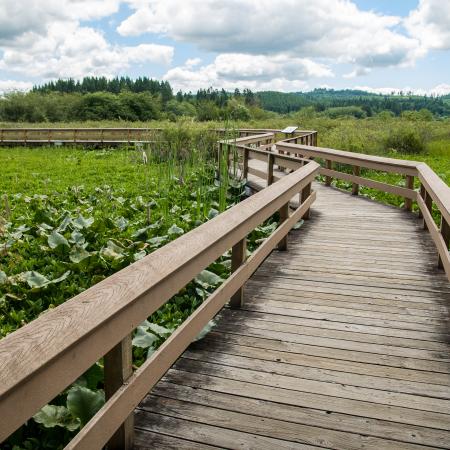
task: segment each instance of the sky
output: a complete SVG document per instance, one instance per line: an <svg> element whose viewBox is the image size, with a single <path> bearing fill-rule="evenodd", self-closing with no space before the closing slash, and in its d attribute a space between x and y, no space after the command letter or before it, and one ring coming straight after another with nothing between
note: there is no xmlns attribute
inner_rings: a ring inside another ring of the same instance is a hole
<svg viewBox="0 0 450 450"><path fill-rule="evenodd" d="M248 88L254 90L305 91L320 87L335 88L360 88L376 92L411 91L422 94L450 94L450 0L143 0L0 0L0 92L30 89L33 85L59 78L79 79L85 76L144 76L169 81L175 90L191 91L211 87L229 90Z"/></svg>

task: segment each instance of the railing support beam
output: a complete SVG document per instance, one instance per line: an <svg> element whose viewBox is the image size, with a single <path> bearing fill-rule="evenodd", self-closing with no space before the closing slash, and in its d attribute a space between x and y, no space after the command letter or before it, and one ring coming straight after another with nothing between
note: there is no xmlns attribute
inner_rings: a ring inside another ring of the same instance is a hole
<svg viewBox="0 0 450 450"><path fill-rule="evenodd" d="M247 242L246 237L238 242L232 247L231 270L232 273L239 269L246 259L247 249ZM243 306L244 298L244 290L243 286L230 298L229 305L232 308L239 308Z"/></svg>
<svg viewBox="0 0 450 450"><path fill-rule="evenodd" d="M273 182L274 176L273 178L274 164L274 154L270 153L269 153L267 157L267 166L268 164L267 173L267 186L270 186Z"/></svg>
<svg viewBox="0 0 450 450"><path fill-rule="evenodd" d="M352 183L352 195L358 195L359 193L359 184L357 183ZM353 175L358 176L360 175L360 167L358 166L353 166Z"/></svg>
<svg viewBox="0 0 450 450"><path fill-rule="evenodd" d="M448 249L450 242L450 225L441 215L441 222L440 231L447 249ZM444 265L440 256L438 258L438 267L442 269L444 268Z"/></svg>
<svg viewBox="0 0 450 450"><path fill-rule="evenodd" d="M300 199L300 203L304 203L304 201L308 198L311 193L311 183L310 183L304 187L301 192ZM303 217L304 220L308 220L310 216L310 209L308 209L305 213Z"/></svg>
<svg viewBox="0 0 450 450"><path fill-rule="evenodd" d="M406 188L411 189L415 188L414 187L414 177L410 175L406 175ZM405 196L404 204L405 210L410 211L412 211L412 201L410 198L406 198Z"/></svg>
<svg viewBox="0 0 450 450"><path fill-rule="evenodd" d="M279 211L280 221L279 225L280 225L289 218L289 202L288 202L282 206ZM288 234L286 234L280 241L278 244L278 250L282 251L286 251L288 248Z"/></svg>
<svg viewBox="0 0 450 450"><path fill-rule="evenodd" d="M133 373L132 364L132 337L130 334L105 355L104 360L104 373L105 395L106 400L112 397L116 391L120 388ZM132 413L111 438L107 445L107 450L132 450L134 441L134 416Z"/></svg>
<svg viewBox="0 0 450 450"><path fill-rule="evenodd" d="M330 186L332 181L332 177L328 176L326 176L325 179L325 184L326 186ZM332 170L332 167L333 165L331 160L326 160L326 168Z"/></svg>
<svg viewBox="0 0 450 450"><path fill-rule="evenodd" d="M432 209L432 198L425 190L425 194L424 201L427 208L430 212L431 215ZM423 229L428 230L428 227L424 218L423 223Z"/></svg>

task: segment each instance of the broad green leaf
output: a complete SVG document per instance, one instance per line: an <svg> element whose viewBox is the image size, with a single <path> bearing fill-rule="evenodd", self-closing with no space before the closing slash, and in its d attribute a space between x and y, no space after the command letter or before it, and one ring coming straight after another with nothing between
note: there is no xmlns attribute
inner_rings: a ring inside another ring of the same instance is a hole
<svg viewBox="0 0 450 450"><path fill-rule="evenodd" d="M65 273L58 278L51 280L50 283L55 284L60 282L64 280L69 276L71 272L70 271L66 271Z"/></svg>
<svg viewBox="0 0 450 450"><path fill-rule="evenodd" d="M70 431L74 431L80 427L80 419L73 417L67 407L63 406L49 405L45 405L33 418L37 423L42 424L46 428L52 428L57 426L65 428Z"/></svg>
<svg viewBox="0 0 450 450"><path fill-rule="evenodd" d="M92 217L84 218L81 214L78 218L73 221L73 225L77 228L79 229L88 228L94 223L94 218Z"/></svg>
<svg viewBox="0 0 450 450"><path fill-rule="evenodd" d="M167 241L167 236L158 236L147 240L148 243L153 247L158 247L162 245L163 243Z"/></svg>
<svg viewBox="0 0 450 450"><path fill-rule="evenodd" d="M206 324L206 325L196 337L194 340L194 342L200 340L206 336L216 324L213 319Z"/></svg>
<svg viewBox="0 0 450 450"><path fill-rule="evenodd" d="M151 333L147 332L144 328L138 327L132 341L132 345L138 347L143 348L147 348L151 346L156 340L157 342L158 337Z"/></svg>
<svg viewBox="0 0 450 450"><path fill-rule="evenodd" d="M71 238L68 240L71 242L79 245L80 246L84 244L85 242L85 238L78 230L74 230L71 234Z"/></svg>
<svg viewBox="0 0 450 450"><path fill-rule="evenodd" d="M120 217L118 217L115 221L115 225L122 231L124 231L128 226L128 220L122 216Z"/></svg>
<svg viewBox="0 0 450 450"><path fill-rule="evenodd" d="M46 286L50 284L54 284L62 281L66 279L70 275L70 271L65 272L63 275L56 279L50 280L43 275L35 271L27 271L19 274L20 279L28 284L32 289L41 288Z"/></svg>
<svg viewBox="0 0 450 450"><path fill-rule="evenodd" d="M138 239L145 239L147 235L149 230L159 228L161 225L161 221L158 221L154 223L138 230L134 233L133 233L132 237Z"/></svg>
<svg viewBox="0 0 450 450"><path fill-rule="evenodd" d="M184 232L184 230L176 225L177 224L173 224L168 230L168 235L176 235L178 236L183 234Z"/></svg>
<svg viewBox="0 0 450 450"><path fill-rule="evenodd" d="M77 264L89 257L91 253L87 251L82 247L78 245L75 245L71 250L70 255L69 253L69 258L72 262Z"/></svg>
<svg viewBox="0 0 450 450"><path fill-rule="evenodd" d="M219 276L212 272L207 270L203 270L195 279L195 281L199 283L201 286L205 285L208 287L214 287L223 282L224 280Z"/></svg>
<svg viewBox="0 0 450 450"><path fill-rule="evenodd" d="M66 238L61 234L57 231L55 230L49 235L48 240L48 244L50 248L54 249L61 245L64 246L70 247L70 245Z"/></svg>
<svg viewBox="0 0 450 450"><path fill-rule="evenodd" d="M148 329L149 329L154 333L158 335L163 336L167 334L171 334L172 330L154 323L148 323Z"/></svg>
<svg viewBox="0 0 450 450"><path fill-rule="evenodd" d="M147 352L146 359L148 359L155 353L156 349L153 347L149 347Z"/></svg>
<svg viewBox="0 0 450 450"><path fill-rule="evenodd" d="M72 221L71 217L67 215L67 217L66 215L61 223L57 228L58 231L64 232L67 228L72 222Z"/></svg>
<svg viewBox="0 0 450 450"><path fill-rule="evenodd" d="M146 254L145 250L142 250L138 252L133 255L135 261L137 261L145 257L146 255Z"/></svg>
<svg viewBox="0 0 450 450"><path fill-rule="evenodd" d="M219 214L219 211L217 209L211 208L208 213L207 217L209 218L207 219L211 219L215 217Z"/></svg>
<svg viewBox="0 0 450 450"><path fill-rule="evenodd" d="M105 399L104 392L100 390L94 391L82 386L75 386L70 389L67 396L67 407L72 415L80 420L82 427L86 424L105 403Z"/></svg>
<svg viewBox="0 0 450 450"><path fill-rule="evenodd" d="M304 220L302 219L295 224L294 225L292 229L294 229L294 230L298 229L304 224Z"/></svg>
<svg viewBox="0 0 450 450"><path fill-rule="evenodd" d="M43 275L39 273L36 271L28 271L21 274L20 275L21 279L26 282L29 286L31 288L40 288L45 286L49 284L50 280Z"/></svg>
<svg viewBox="0 0 450 450"><path fill-rule="evenodd" d="M109 240L107 243L107 246L102 249L101 252L103 256L109 258L114 259L118 259L123 257L124 255L124 249L113 242L113 241Z"/></svg>

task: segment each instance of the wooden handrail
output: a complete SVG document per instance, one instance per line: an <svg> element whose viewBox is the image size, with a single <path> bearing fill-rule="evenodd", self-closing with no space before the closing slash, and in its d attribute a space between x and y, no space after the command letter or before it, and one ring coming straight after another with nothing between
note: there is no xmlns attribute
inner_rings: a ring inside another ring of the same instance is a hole
<svg viewBox="0 0 450 450"><path fill-rule="evenodd" d="M0 415L2 419L0 442L64 389L127 336L142 322L174 295L202 270L243 239L252 230L277 211L286 207L292 197L308 187L319 172L319 165L313 161L288 176L158 250L113 275L2 339L0 343ZM191 329L188 322L180 327L179 331L120 388L68 448L99 448L106 442L158 379L151 373L163 375L180 352L188 345L199 330L214 314L210 312ZM309 208L315 197L311 193L293 214L289 216L260 248L254 257L243 264L212 298L216 301L213 311L219 309L256 269L259 264ZM163 350L170 344L177 350L168 354ZM172 344L179 334L190 337Z"/></svg>
<svg viewBox="0 0 450 450"><path fill-rule="evenodd" d="M298 145L290 143L277 144L277 149L288 151L295 153L301 154L306 157L315 157L351 165L358 165L362 167L370 168L387 172L401 173L407 175L417 176L418 172L417 167L417 162L413 161L396 159L345 151L319 147L311 146Z"/></svg>

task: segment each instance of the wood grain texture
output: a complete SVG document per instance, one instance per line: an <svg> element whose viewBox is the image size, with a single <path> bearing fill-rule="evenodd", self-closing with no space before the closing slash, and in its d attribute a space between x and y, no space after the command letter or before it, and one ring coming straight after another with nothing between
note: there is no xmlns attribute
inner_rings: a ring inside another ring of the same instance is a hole
<svg viewBox="0 0 450 450"><path fill-rule="evenodd" d="M288 252L274 251L247 282L244 292L245 302L240 310L223 309L214 331L190 347L138 407L137 412L141 426L136 431L138 438L145 431L184 440L182 449L192 437L182 435L186 421L203 425L213 434L200 434L197 441L203 445L224 445L230 432L237 433L240 439L226 448L252 447L254 436L273 439L273 447L308 445L337 449L368 449L448 448L450 415L450 370L448 314L450 303L450 289L444 273L437 268L432 236L422 230L420 220L403 211L313 183L318 198L311 208L311 218L299 230L290 233Z"/></svg>

